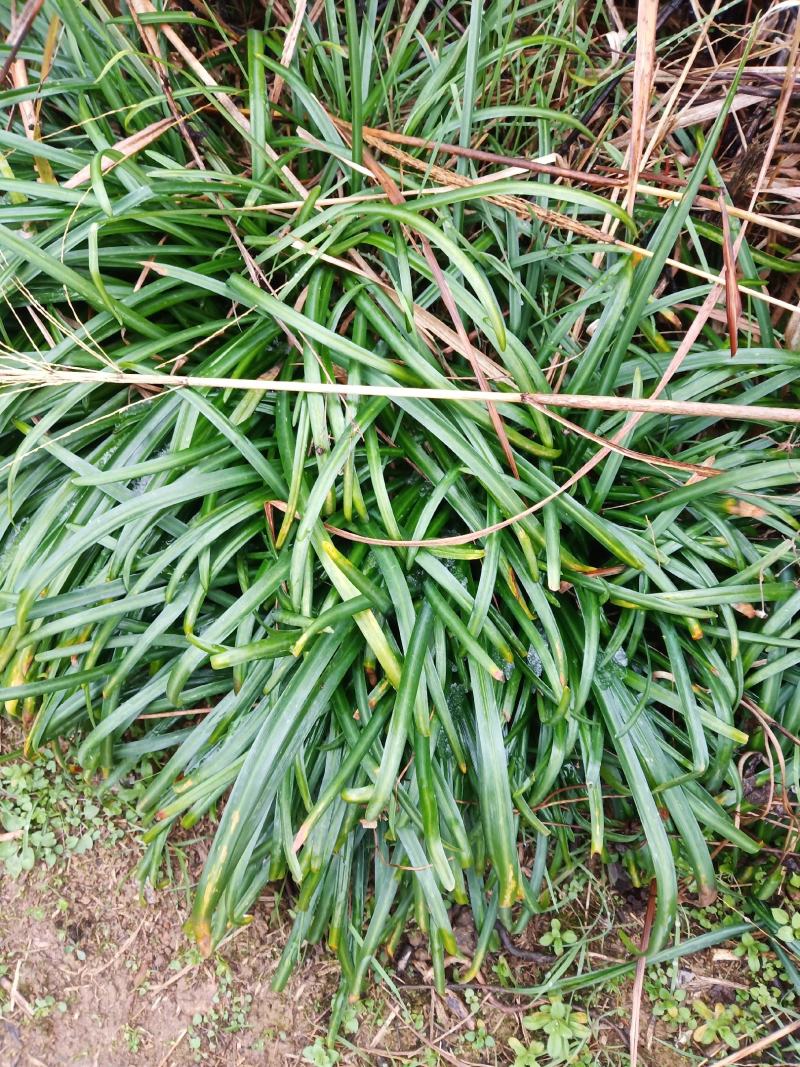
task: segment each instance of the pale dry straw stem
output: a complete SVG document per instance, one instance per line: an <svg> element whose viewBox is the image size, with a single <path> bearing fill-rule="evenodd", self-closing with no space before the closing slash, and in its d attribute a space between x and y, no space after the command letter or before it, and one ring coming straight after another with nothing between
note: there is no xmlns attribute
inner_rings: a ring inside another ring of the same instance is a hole
<svg viewBox="0 0 800 1067"><path fill-rule="evenodd" d="M545 409L560 408L634 413L642 417L649 414L663 414L687 417L724 418L741 421L800 424L800 407L659 399L659 395L674 375L676 363L684 358L681 350L695 341L695 335L689 333L668 367L651 397L634 398L625 396L511 391L507 392L425 387L305 382L301 380L272 380L208 376L173 375L62 368L58 366L19 368L0 364L0 385L46 386L85 383L132 386L160 386L166 388L193 388L264 392L315 393L346 396L383 397L390 399L418 399L464 403L498 403L538 405Z"/></svg>
<svg viewBox="0 0 800 1067"><path fill-rule="evenodd" d="M38 125L33 100L27 96L18 102L18 107L25 136L34 143L38 139L37 134ZM14 60L10 70L12 83L16 89L23 89L29 86L26 64L24 60L18 58ZM55 182L49 162L34 155L34 164L42 181Z"/></svg>
<svg viewBox="0 0 800 1067"><path fill-rule="evenodd" d="M701 45L705 47L714 70L718 69L720 65L717 57L714 51L712 43L704 36ZM694 18L698 22L702 20L704 13L697 0L690 0L690 4Z"/></svg>
<svg viewBox="0 0 800 1067"><path fill-rule="evenodd" d="M45 323L39 315L35 307L32 304L28 309L29 314L37 326L44 339L45 343L49 349L55 348L55 340L46 327Z"/></svg>
<svg viewBox="0 0 800 1067"><path fill-rule="evenodd" d="M307 0L295 0L295 8L292 20L284 44L280 61L281 66L288 68L293 58L307 5ZM276 75L275 81L269 96L270 102L274 107L279 101L284 83L282 75Z"/></svg>
<svg viewBox="0 0 800 1067"><path fill-rule="evenodd" d="M707 36L709 28L722 0L714 0L714 6L708 16L700 21L701 30L677 80L671 90L655 130L643 152L640 164L635 175L631 173L633 193L649 191L648 187L638 181L638 175L646 165L662 137L673 108L679 98L679 93L693 66L699 50ZM608 213L604 218L600 229L611 237L615 237L620 222ZM577 320L570 333L576 342L582 332L585 313ZM593 257L592 264L595 269L601 268L605 253L601 251ZM618 189L613 189L609 195L609 199L616 203L618 196ZM680 200L684 194L676 189L673 199ZM631 184L628 185L628 196L632 206ZM655 71L653 71L651 81L655 80ZM673 265L675 261L667 260L668 264Z"/></svg>
<svg viewBox="0 0 800 1067"><path fill-rule="evenodd" d="M636 186L643 161L645 130L655 67L656 51L655 39L658 9L658 0L638 0L636 50L633 77L633 93L629 148L626 154L629 176L624 206L630 214L634 208Z"/></svg>
<svg viewBox="0 0 800 1067"><path fill-rule="evenodd" d="M167 23L169 17L168 13L164 13L165 23L159 25L160 31L197 77L206 87L218 89L218 85L202 64ZM228 94L220 91L216 97L237 125L246 132L250 132L250 123ZM159 13L150 0L130 0L130 8L137 14L157 15ZM151 28L154 23L142 24L143 35L155 41L155 31Z"/></svg>
<svg viewBox="0 0 800 1067"><path fill-rule="evenodd" d="M682 109L674 123L673 129L686 128L714 120L723 108L724 98L715 99ZM735 94L729 109L729 114L736 120L739 111L755 106L763 101L762 96L744 91L740 91ZM695 98L703 96L705 85L696 91Z"/></svg>

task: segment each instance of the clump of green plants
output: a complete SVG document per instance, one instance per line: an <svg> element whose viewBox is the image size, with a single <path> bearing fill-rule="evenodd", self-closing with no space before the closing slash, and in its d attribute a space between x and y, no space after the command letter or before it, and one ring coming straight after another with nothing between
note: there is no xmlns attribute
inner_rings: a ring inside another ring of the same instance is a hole
<svg viewBox="0 0 800 1067"><path fill-rule="evenodd" d="M311 1045L305 1047L302 1054L304 1063L310 1064L314 1067L335 1067L341 1058L340 1053L334 1049L328 1047L322 1038L318 1037Z"/></svg>
<svg viewBox="0 0 800 1067"><path fill-rule="evenodd" d="M33 1014L33 1018L38 1019L44 1019L49 1017L55 1012L63 1014L67 1012L68 1008L67 1002L63 1000L58 1000L50 993L40 997L36 997L32 1006Z"/></svg>
<svg viewBox="0 0 800 1067"><path fill-rule="evenodd" d="M768 272L798 272L781 241L797 231L746 228L729 186L727 119L744 71L733 64L712 122L678 127L648 147L646 182L632 183L619 147L636 123L623 77L602 127L591 123L609 82L606 10L578 19L573 5L334 3L304 12L293 38L271 5L236 30L198 12L61 0L32 18L19 57L26 75L3 93L8 114L0 139L0 487L0 701L24 730L29 757L66 738L83 773L111 794L148 760L136 807L145 832L141 879L157 885L172 832L205 824L213 835L186 929L204 955L250 918L266 882L292 882L293 926L273 982L281 989L308 945L324 942L341 964L340 1006L359 997L371 972L391 957L412 918L428 939L434 986L443 993L450 963L462 956L450 916L455 905L472 908L478 948L458 973L477 973L498 923L517 934L538 911L549 863L603 857L623 843L639 884L656 884L651 953L672 937L684 871L705 903L716 893L715 855L727 844L749 857L781 836L743 787L740 754L760 750L772 719L787 752L800 725L797 466L791 429L800 365L784 336L788 309L768 296ZM4 865L15 874L96 841L101 801L67 798L23 765L3 771ZM528 1018L552 1057L576 1053L589 1031L582 1015L555 998ZM660 34L659 55L682 66L687 29ZM576 939L559 916L545 936L558 956ZM725 1036L726 1021L706 1019L703 1034ZM779 884L782 867L772 859L763 885ZM4 40L16 16L0 1ZM192 1023L200 1054L208 1022Z"/></svg>
<svg viewBox="0 0 800 1067"><path fill-rule="evenodd" d="M719 1000L695 987L680 985L679 959L670 964L649 967L645 979L645 989L651 1014L670 1032L680 1036L683 1042L691 1041L699 1047L721 1045L734 1049L758 1038L765 1016L779 1017L780 1013L790 1010L796 998L789 976L768 942L751 930L743 933L733 948L733 957L741 961L745 969L740 978L734 1001L730 1002Z"/></svg>
<svg viewBox="0 0 800 1067"><path fill-rule="evenodd" d="M763 945L750 933L746 933L742 937L740 942L733 951L736 956L745 960L750 971L755 974L760 971L762 964Z"/></svg>
<svg viewBox="0 0 800 1067"><path fill-rule="evenodd" d="M132 1055L137 1055L141 1049L143 1037L143 1032L141 1028L126 1024L123 1031L123 1035L126 1047Z"/></svg>
<svg viewBox="0 0 800 1067"><path fill-rule="evenodd" d="M36 762L17 760L0 764L0 865L8 876L15 878L32 869L39 862L50 868L66 856L83 854L101 840L110 845L124 836L126 823L136 824L135 804L138 792L135 788L121 789L98 796L96 789L82 782L52 758Z"/></svg>
<svg viewBox="0 0 800 1067"><path fill-rule="evenodd" d="M526 1029L536 1032L541 1031L545 1038L545 1048L548 1056L557 1063L575 1061L591 1034L586 1014L574 1008L560 997L551 997L534 1012L523 1019L523 1024Z"/></svg>
<svg viewBox="0 0 800 1067"><path fill-rule="evenodd" d="M694 1005L694 1009L701 1020L700 1024L693 1032L693 1040L702 1045L723 1043L733 1050L739 1047L739 1036L737 1032L737 1019L742 1010L735 1004L726 1005L720 1002L710 1006L702 1000L697 1000Z"/></svg>
<svg viewBox="0 0 800 1067"><path fill-rule="evenodd" d="M545 1046L543 1042L535 1040L528 1042L524 1042L515 1037L510 1037L508 1043L508 1047L514 1055L513 1067L542 1067L542 1057L545 1052Z"/></svg>
<svg viewBox="0 0 800 1067"><path fill-rule="evenodd" d="M775 907L771 909L773 918L779 925L777 932L777 936L783 941L789 942L800 940L800 911L794 910L791 913L783 908Z"/></svg>
<svg viewBox="0 0 800 1067"><path fill-rule="evenodd" d="M675 984L675 975L662 968L649 968L645 983L645 990L650 1000L650 1009L652 1014L666 1025L668 1029L676 1031L695 1027L697 1023L691 1001L687 998L687 990Z"/></svg>
<svg viewBox="0 0 800 1067"><path fill-rule="evenodd" d="M572 929L562 929L562 923L560 919L553 917L550 921L550 927L540 938L541 945L547 947L552 947L552 950L556 956L562 956L568 946L575 944L577 940L577 934Z"/></svg>
<svg viewBox="0 0 800 1067"><path fill-rule="evenodd" d="M194 1013L187 1031L186 1039L194 1062L203 1063L210 1059L217 1059L227 1035L239 1033L247 1029L253 999L251 993L237 990L229 966L223 959L218 958L215 967L216 987L209 1010Z"/></svg>
<svg viewBox="0 0 800 1067"><path fill-rule="evenodd" d="M470 1025L459 1034L458 1039L460 1043L476 1051L495 1049L496 1040L493 1034L488 1031L486 1022L481 1013L482 1003L477 993L472 988L465 988L464 993L464 1000L469 1010L471 1016ZM424 1017L420 1021L420 1030L424 1022Z"/></svg>
<svg viewBox="0 0 800 1067"><path fill-rule="evenodd" d="M461 1040L468 1046L477 1051L489 1050L494 1048L496 1044L495 1037L487 1031L486 1021L482 1018L478 1018L475 1022L475 1028L464 1031Z"/></svg>

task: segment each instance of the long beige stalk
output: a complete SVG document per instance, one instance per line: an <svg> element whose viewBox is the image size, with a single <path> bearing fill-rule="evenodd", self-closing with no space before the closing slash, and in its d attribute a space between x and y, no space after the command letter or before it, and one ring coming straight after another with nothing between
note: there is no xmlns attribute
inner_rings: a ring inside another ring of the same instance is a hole
<svg viewBox="0 0 800 1067"><path fill-rule="evenodd" d="M419 399L465 403L527 404L544 408L559 408L717 418L774 423L800 424L800 407L751 405L745 404L561 393L547 393L392 386L337 383L208 377L71 369L48 366L23 368L0 367L0 387L38 387L71 384L114 384L130 387L194 388L268 392L313 393L346 397L361 396L382 396L392 399Z"/></svg>

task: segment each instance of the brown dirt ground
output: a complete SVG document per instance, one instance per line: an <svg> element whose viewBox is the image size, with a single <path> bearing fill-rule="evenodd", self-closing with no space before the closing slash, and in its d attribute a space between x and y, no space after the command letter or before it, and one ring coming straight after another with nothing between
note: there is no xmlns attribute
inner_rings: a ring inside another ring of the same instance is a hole
<svg viewBox="0 0 800 1067"><path fill-rule="evenodd" d="M266 1067L301 1064L303 1048L325 1035L330 1002L337 985L337 964L320 949L311 950L282 994L272 992L269 984L289 928L280 906L268 892L260 899L253 922L224 945L216 959L202 961L192 949L181 927L188 911L185 884L141 895L134 873L140 850L133 837L109 846L100 842L91 850L50 871L41 865L15 881L0 873L0 962L7 968L0 982L0 1002L14 1001L0 1016L0 1067ZM356 1049L343 1055L339 1066L358 1063L389 1067L387 1052L402 1053L405 1064L419 1063L431 1038L452 1035L433 1062L505 1064L508 1035L525 1036L519 1021L531 1005L510 1012L486 994L479 1014L497 1041L496 1049L476 1055L458 1039L475 1024L462 995L452 990L442 999L427 990L403 990L403 1012L385 991L371 989L358 1033L349 1037ZM430 979L425 951L408 944L404 950L405 980L425 985ZM199 869L200 854L189 851L191 876ZM215 1024L208 1016L214 1009L227 1017ZM463 937L474 940L474 932L463 923ZM516 977L532 982L536 975L531 970ZM614 1031L607 1031L611 1046L620 1043ZM608 1064L623 1063L609 1050ZM252 997L243 1010L242 997Z"/></svg>
<svg viewBox="0 0 800 1067"><path fill-rule="evenodd" d="M0 873L0 1067L280 1067L304 1063L302 1050L326 1034L330 1004L338 983L337 963L319 947L310 949L282 994L269 987L290 927L286 906L267 889L256 906L253 922L223 944L216 958L202 960L181 929L188 910L188 886L198 878L208 841L196 838L173 850L173 880L166 888L141 894L135 871L141 848L132 832L112 845L104 842L50 870L40 864L16 881ZM368 989L356 1033L344 1033L352 1051L343 1048L338 1067L445 1064L496 1067L509 1063L508 1037L527 1038L520 1021L533 1005L479 990L479 1011L471 1012L465 991L453 988L440 998L430 989L432 977L422 938L411 933L393 962L403 1001L385 987ZM626 982L593 999L590 1011L596 1030L593 1048L602 1067L627 1065L627 1026L630 1020L631 982ZM592 967L627 956L616 934L621 924L636 941L641 935L646 892L618 890L613 896L614 915L603 908L600 952L590 952ZM717 949L686 960L689 992L725 1001L743 978L741 961ZM641 1019L641 1067L679 1067L698 1060L651 1018L645 997ZM540 967L505 953L517 985L534 986L541 975ZM465 908L451 916L463 953L470 956L476 935ZM476 1014L496 1041L494 1048L480 1051L462 1039L476 1024ZM597 919L596 901L574 901L575 923L591 925ZM531 924L519 948L535 948L548 922L542 916ZM488 985L500 981L487 962L483 978ZM1 749L12 750L11 738L0 733Z"/></svg>
<svg viewBox="0 0 800 1067"><path fill-rule="evenodd" d="M99 848L75 858L58 875L41 867L17 882L0 876L0 954L10 966L4 981L6 999L13 983L16 987L16 1007L0 1019L0 1067L179 1067L196 1063L242 1067L300 1062L302 1048L325 1030L322 1020L337 982L332 965L319 959L308 961L281 995L269 991L269 978L277 963L283 938L280 923L271 929L269 908L263 904L256 919L225 946L221 955L230 967L231 981L220 981L215 961L200 961L191 950L181 927L187 909L183 894L164 890L143 901L132 875L138 855L134 844ZM253 997L242 1030L225 1033L235 1016L245 992ZM230 1018L217 1025L198 1019L216 1008L212 998L219 993ZM49 996L66 1004L66 1011L40 1004ZM190 1045L200 1037L199 1049Z"/></svg>
<svg viewBox="0 0 800 1067"><path fill-rule="evenodd" d="M0 1067L249 1067L302 1064L302 1049L325 1035L329 1006L337 984L337 964L321 950L311 950L281 995L269 987L288 929L280 907L268 893L261 899L253 922L222 946L216 959L202 961L192 949L181 927L188 911L184 889L167 889L141 896L134 874L139 852L134 840L109 846L101 844L52 871L40 866L16 881L0 874L0 961L8 968L0 981L0 1001L14 1003L0 1015ZM381 990L372 989L358 1034L349 1038L359 1050L343 1054L340 1064L390 1064L383 1051L403 1052L407 1064L426 1052L426 1038L448 1031L456 1039L475 1024L461 996L453 991L441 999L427 992L404 992L407 1019ZM505 1037L520 1032L517 1015L492 1009L490 1000L480 1012L498 1041L497 1056L442 1057L440 1063L505 1063ZM427 970L423 949L414 953L421 979ZM253 998L242 1013L242 1028L234 1027L245 994ZM225 1009L227 1018L214 1025L208 1013ZM416 1015L418 1031L407 1023Z"/></svg>
<svg viewBox="0 0 800 1067"><path fill-rule="evenodd" d="M288 931L280 907L268 893L260 900L253 922L225 944L216 960L200 960L181 929L188 910L184 886L141 895L134 875L139 850L133 839L109 847L101 843L53 872L39 866L16 882L0 874L0 961L7 965L0 996L6 1003L14 986L14 1006L0 1015L0 1067L261 1067L303 1064L302 1049L326 1033L328 1009L337 984L336 964L320 950L312 950L281 995L268 987ZM429 1039L453 1031L449 1051L433 1062L505 1064L509 1035L524 1036L518 1021L531 1005L511 1011L486 994L479 1014L498 1041L494 1050L475 1055L457 1040L474 1023L461 995L453 990L441 999L428 991L403 993L407 1008L418 1020L416 1033L386 993L373 989L358 1034L349 1038L360 1051L343 1055L340 1066L356 1063L390 1067L385 1051L404 1052L403 1063L419 1063ZM629 1062L623 1050L630 985L615 990L616 1003L606 1008L608 1023L601 1036L602 1057L596 1062L615 1067ZM646 1009L641 1024L651 1050L643 1050L642 1067L679 1067L687 1058L654 1039ZM424 951L405 947L423 983L427 979ZM535 971L515 976L525 984L535 981ZM208 1020L212 1010L228 1015L220 1023ZM253 997L242 1012L243 996ZM238 1011L244 1026L235 1027Z"/></svg>

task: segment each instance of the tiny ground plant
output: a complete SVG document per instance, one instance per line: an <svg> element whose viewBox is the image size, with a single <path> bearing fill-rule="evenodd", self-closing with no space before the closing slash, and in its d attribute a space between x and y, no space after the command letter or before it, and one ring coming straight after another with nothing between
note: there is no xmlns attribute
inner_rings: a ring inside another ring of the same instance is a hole
<svg viewBox="0 0 800 1067"><path fill-rule="evenodd" d="M587 1016L584 1012L574 1009L560 997L551 997L533 1013L524 1017L523 1024L529 1030L542 1032L546 1037L546 1052L555 1062L561 1062L576 1058L590 1037L591 1031L587 1023Z"/></svg>
<svg viewBox="0 0 800 1067"><path fill-rule="evenodd" d="M509 965L508 961L504 955L500 955L492 964L492 971L495 976L501 985L505 986L513 984L514 978L513 971Z"/></svg>
<svg viewBox="0 0 800 1067"><path fill-rule="evenodd" d="M248 1029L253 1000L252 993L236 989L229 964L218 956L214 968L216 987L210 1007L205 1011L195 1013L188 1028L186 1038L194 1063L203 1063L209 1060L217 1061L222 1051L227 1036Z"/></svg>
<svg viewBox="0 0 800 1067"><path fill-rule="evenodd" d="M513 1037L508 1040L508 1046L514 1055L512 1067L544 1067L545 1044L536 1040L524 1043L517 1038Z"/></svg>
<svg viewBox="0 0 800 1067"><path fill-rule="evenodd" d="M67 1012L68 1008L67 1002L63 1000L58 1000L51 994L45 994L47 995L34 997L33 1007L33 1018L38 1019L46 1019L56 1012L63 1014Z"/></svg>
<svg viewBox="0 0 800 1067"><path fill-rule="evenodd" d="M780 925L776 935L783 941L789 942L796 941L800 941L800 911L794 910L790 913L786 909L776 907L771 909L773 918Z"/></svg>
<svg viewBox="0 0 800 1067"><path fill-rule="evenodd" d="M99 797L96 790L65 770L53 759L35 762L17 760L0 764L0 826L4 832L0 838L0 865L12 879L34 868L37 862L51 868L60 860L71 855L79 855L93 848L100 839L111 845L126 832L122 824L136 825L135 802L141 791L133 788L109 792Z"/></svg>
<svg viewBox="0 0 800 1067"><path fill-rule="evenodd" d="M141 1048L144 1036L144 1031L138 1027L125 1024L123 1031L123 1037L126 1047L130 1053L134 1055L138 1054Z"/></svg>
<svg viewBox="0 0 800 1067"><path fill-rule="evenodd" d="M489 1050L495 1047L496 1041L493 1035L488 1032L485 1020L481 1018L476 1018L474 1029L466 1030L461 1036L461 1041L477 1051L482 1050Z"/></svg>
<svg viewBox="0 0 800 1067"><path fill-rule="evenodd" d="M754 974L760 972L765 962L765 955L768 951L767 947L749 932L743 935L740 942L733 950L736 956L745 960L750 971Z"/></svg>
<svg viewBox="0 0 800 1067"><path fill-rule="evenodd" d="M737 1031L737 1023L741 1014L741 1009L735 1004L726 1005L718 1002L711 1006L701 1000L697 1000L694 1005L694 1010L702 1021L693 1033L693 1040L702 1045L708 1045L722 1042L732 1049L738 1048L740 1041L740 1035Z"/></svg>
<svg viewBox="0 0 800 1067"><path fill-rule="evenodd" d="M668 975L663 971L653 968L645 981L645 990L650 999L652 1014L663 1021L667 1028L674 1031L694 1028L698 1024L685 989L673 986Z"/></svg>
<svg viewBox="0 0 800 1067"><path fill-rule="evenodd" d="M551 918L549 930L541 936L540 943L546 947L551 947L556 956L562 956L567 947L576 943L577 939L577 934L572 930L562 928L562 921L557 918Z"/></svg>
<svg viewBox="0 0 800 1067"><path fill-rule="evenodd" d="M312 1065L312 1067L333 1067L340 1062L341 1056L339 1052L334 1049L329 1048L321 1037L317 1037L312 1044L304 1048L302 1054L303 1062Z"/></svg>

